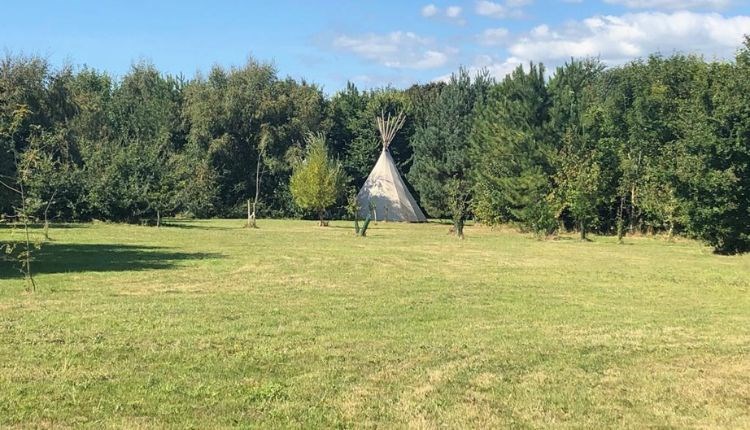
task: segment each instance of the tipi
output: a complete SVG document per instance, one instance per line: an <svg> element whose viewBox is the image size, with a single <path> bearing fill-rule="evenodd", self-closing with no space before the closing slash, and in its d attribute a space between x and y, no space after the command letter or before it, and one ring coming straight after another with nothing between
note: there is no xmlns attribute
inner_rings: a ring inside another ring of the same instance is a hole
<svg viewBox="0 0 750 430"><path fill-rule="evenodd" d="M357 196L360 217L365 218L369 213L375 220L394 221L421 222L426 221L426 217L407 188L397 169L389 150L389 146L398 130L404 125L405 115L401 112L393 119L389 113L387 120L384 114L376 119L382 142L383 147L379 158Z"/></svg>

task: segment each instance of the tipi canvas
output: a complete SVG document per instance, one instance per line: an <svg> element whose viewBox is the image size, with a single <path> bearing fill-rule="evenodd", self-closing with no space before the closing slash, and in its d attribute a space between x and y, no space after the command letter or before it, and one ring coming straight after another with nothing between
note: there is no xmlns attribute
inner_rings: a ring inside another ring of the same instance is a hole
<svg viewBox="0 0 750 430"><path fill-rule="evenodd" d="M426 217L407 188L395 164L388 148L396 133L403 125L405 118L401 112L397 117L391 118L389 114L388 119L382 116L377 119L378 127L382 138L383 148L379 158L357 196L357 201L359 208L359 216L365 218L369 213L375 221L393 221L422 222L426 221Z"/></svg>

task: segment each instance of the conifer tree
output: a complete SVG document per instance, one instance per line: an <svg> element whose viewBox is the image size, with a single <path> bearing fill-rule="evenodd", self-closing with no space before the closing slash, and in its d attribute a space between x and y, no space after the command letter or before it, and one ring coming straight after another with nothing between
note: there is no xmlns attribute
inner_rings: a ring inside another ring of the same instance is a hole
<svg viewBox="0 0 750 430"><path fill-rule="evenodd" d="M416 127L413 139L414 161L408 178L419 193L422 204L431 216L449 216L453 222L453 232L462 239L464 223L469 214L472 193L471 188L469 146L469 136L474 118L475 108L483 103L489 88L490 81L486 74L479 74L472 80L467 70L462 69L456 74L452 75L449 83L444 87L436 98L432 109L426 113Z"/></svg>
<svg viewBox="0 0 750 430"><path fill-rule="evenodd" d="M551 167L549 158L552 152L547 140L546 127L550 103L545 84L543 65L530 64L528 74L520 66L501 83L493 88L486 104L478 113L471 135L471 154L473 165L474 193L474 211L478 218L490 224L505 222L518 222L524 228L543 235L551 233L557 225L547 197L551 191Z"/></svg>

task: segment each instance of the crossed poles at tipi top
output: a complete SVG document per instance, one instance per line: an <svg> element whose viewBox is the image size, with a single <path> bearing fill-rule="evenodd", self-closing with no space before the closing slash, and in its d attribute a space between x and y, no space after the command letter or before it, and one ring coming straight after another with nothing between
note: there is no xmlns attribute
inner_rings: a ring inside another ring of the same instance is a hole
<svg viewBox="0 0 750 430"><path fill-rule="evenodd" d="M377 124L381 137L384 151L387 149L395 136L396 132L403 126L406 118L403 112L399 112L395 117L391 117L390 111L386 119L385 113L381 111L381 115L376 118Z"/></svg>

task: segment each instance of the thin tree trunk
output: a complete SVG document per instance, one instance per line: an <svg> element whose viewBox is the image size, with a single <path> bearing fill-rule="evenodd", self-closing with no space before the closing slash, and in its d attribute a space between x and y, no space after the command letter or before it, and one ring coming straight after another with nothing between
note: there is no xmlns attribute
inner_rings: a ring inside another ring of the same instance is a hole
<svg viewBox="0 0 750 430"><path fill-rule="evenodd" d="M244 226L249 228L253 226L252 225L253 214L251 211L252 204L248 198L247 201L247 222Z"/></svg>
<svg viewBox="0 0 750 430"><path fill-rule="evenodd" d="M160 214L160 210L156 210L157 218L156 223L156 227L159 228L160 226L160 221L161 219Z"/></svg>
<svg viewBox="0 0 750 430"><path fill-rule="evenodd" d="M634 184L631 187L631 193L630 191L631 196L630 213L630 222L629 229L632 235L635 231L635 226L636 212L635 206L636 202L636 188Z"/></svg>
<svg viewBox="0 0 750 430"><path fill-rule="evenodd" d="M586 228L584 222L581 222L580 225L580 239L581 241L585 241L586 239Z"/></svg>
<svg viewBox="0 0 750 430"><path fill-rule="evenodd" d="M256 164L255 191L255 195L254 199L252 203L252 211L251 213L250 200L248 200L248 221L247 226L250 228L257 228L256 219L257 218L256 214L257 204L259 200L260 185L261 177L261 153L259 152Z"/></svg>
<svg viewBox="0 0 750 430"><path fill-rule="evenodd" d="M43 214L44 216L44 234L45 240L49 240L49 229L48 212L57 192L57 190L55 190L52 195L48 201Z"/></svg>
<svg viewBox="0 0 750 430"><path fill-rule="evenodd" d="M319 210L319 225L320 227L324 226L324 210Z"/></svg>
<svg viewBox="0 0 750 430"><path fill-rule="evenodd" d="M464 222L463 218L456 218L454 221L454 231L456 235L459 239L464 239L464 235L463 230L464 226Z"/></svg>
<svg viewBox="0 0 750 430"><path fill-rule="evenodd" d="M620 203L618 208L617 221L617 226L616 224L618 242L623 244L623 238L625 233L624 230L624 221L623 217L624 205L624 198L620 198Z"/></svg>
<svg viewBox="0 0 750 430"><path fill-rule="evenodd" d="M22 205L22 216L24 225L25 239L25 251L22 264L28 287L33 292L35 292L36 288L35 282L33 278L31 263L31 244L29 226L29 222L25 197L25 192L23 184L20 180L19 183L19 187Z"/></svg>

